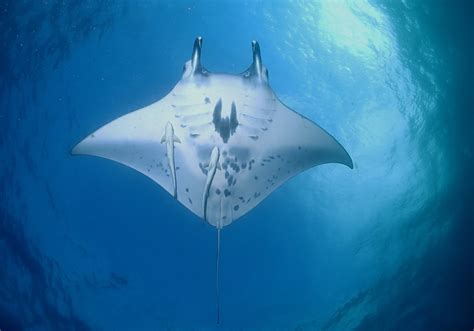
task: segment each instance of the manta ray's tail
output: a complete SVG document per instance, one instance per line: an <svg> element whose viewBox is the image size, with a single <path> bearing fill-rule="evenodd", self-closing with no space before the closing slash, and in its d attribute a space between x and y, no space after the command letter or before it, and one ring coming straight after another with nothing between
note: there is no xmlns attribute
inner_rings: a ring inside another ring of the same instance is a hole
<svg viewBox="0 0 474 331"><path fill-rule="evenodd" d="M217 324L219 324L220 320L220 311L219 292L219 266L220 246L220 230L221 229L217 228L217 243L216 262L216 295L217 315Z"/></svg>

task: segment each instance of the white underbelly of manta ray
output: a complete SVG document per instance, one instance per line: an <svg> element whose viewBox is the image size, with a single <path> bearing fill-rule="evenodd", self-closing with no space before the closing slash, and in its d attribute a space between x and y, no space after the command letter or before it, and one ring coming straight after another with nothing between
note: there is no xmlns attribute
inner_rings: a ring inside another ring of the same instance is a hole
<svg viewBox="0 0 474 331"><path fill-rule="evenodd" d="M191 60L186 62L182 78L168 95L155 103L120 117L99 129L74 147L73 154L88 154L102 157L122 163L146 175L161 186L192 212L220 230L251 210L284 182L305 169L326 163L340 163L352 168L352 160L342 146L330 135L315 123L293 111L279 101L268 82L268 71L262 63L258 42L252 41L253 62L249 68L241 74L235 75L211 73L200 64L202 40L199 36L195 41Z"/></svg>
<svg viewBox="0 0 474 331"><path fill-rule="evenodd" d="M73 154L88 154L102 157L122 163L148 176L166 190L187 208L210 224L218 228L228 225L251 210L285 181L307 168L326 163L342 163L352 168L352 161L348 154L336 140L316 124L293 111L280 102L268 83L268 73L261 61L259 45L253 41L253 63L244 73L236 75L210 73L200 63L202 39L197 37L194 47L192 59L185 64L182 78L167 96L155 103L121 117L104 126L86 138L73 149ZM217 150L216 159L210 160L213 149Z"/></svg>

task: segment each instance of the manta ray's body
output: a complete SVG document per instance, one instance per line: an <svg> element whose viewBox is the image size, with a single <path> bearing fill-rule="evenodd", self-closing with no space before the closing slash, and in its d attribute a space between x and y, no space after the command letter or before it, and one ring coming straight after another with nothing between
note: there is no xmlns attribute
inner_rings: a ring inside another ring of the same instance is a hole
<svg viewBox="0 0 474 331"><path fill-rule="evenodd" d="M153 104L125 115L104 126L86 138L73 149L73 154L88 154L102 157L122 163L149 177L176 198L181 204L219 230L250 211L285 181L304 170L325 163L339 163L352 167L351 158L341 145L330 135L313 122L293 111L280 102L268 83L268 73L261 61L259 45L253 41L253 63L244 73L237 75L211 73L202 66L200 62L202 39L197 37L193 50L192 59L185 64L183 77L167 96Z"/></svg>

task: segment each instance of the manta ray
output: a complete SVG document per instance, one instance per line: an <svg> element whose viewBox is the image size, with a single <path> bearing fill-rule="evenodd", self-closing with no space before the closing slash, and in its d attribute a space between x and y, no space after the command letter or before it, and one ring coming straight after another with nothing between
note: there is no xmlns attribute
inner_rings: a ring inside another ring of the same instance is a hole
<svg viewBox="0 0 474 331"><path fill-rule="evenodd" d="M217 229L216 287L217 291L217 320L219 324L219 298L218 279L220 230L238 219L253 209L271 193L290 178L309 168L326 163L338 163L353 168L351 157L338 141L314 122L292 110L281 102L269 84L268 71L262 62L259 44L252 40L253 61L249 68L240 74L227 74L210 72L201 63L202 37L195 40L191 59L184 64L182 78L166 96L154 103L113 120L88 136L73 148L72 153L98 156L121 163L149 177L194 214Z"/></svg>

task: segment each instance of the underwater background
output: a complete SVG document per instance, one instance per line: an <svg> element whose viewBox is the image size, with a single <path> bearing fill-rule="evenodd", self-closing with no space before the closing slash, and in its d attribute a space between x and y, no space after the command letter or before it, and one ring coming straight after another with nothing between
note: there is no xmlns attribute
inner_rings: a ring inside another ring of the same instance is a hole
<svg viewBox="0 0 474 331"><path fill-rule="evenodd" d="M0 9L0 330L213 330L470 330L474 327L473 146L473 1L416 1L115 1L1 0ZM321 125L339 140L354 160L355 170L334 163L313 168L287 182L249 213L222 231L221 238L220 288L221 294L221 325L215 325L215 230L194 216L151 180L124 166L97 157L71 157L70 149L87 135L112 119L161 99L180 80L183 63L190 58L195 36L204 38L202 62L210 71L240 73L251 63L251 40L258 39L273 89L287 105Z"/></svg>

